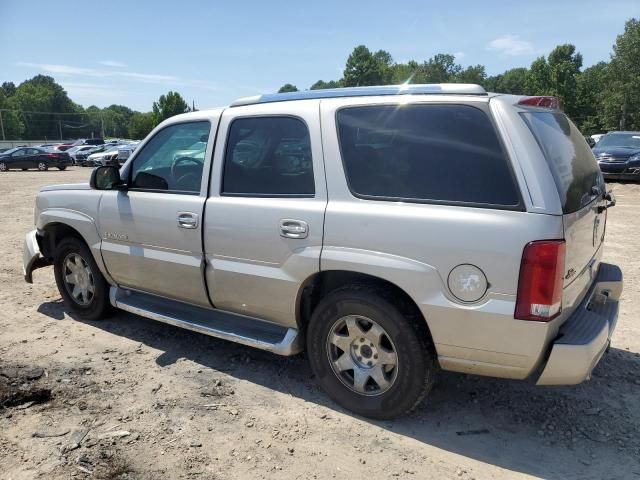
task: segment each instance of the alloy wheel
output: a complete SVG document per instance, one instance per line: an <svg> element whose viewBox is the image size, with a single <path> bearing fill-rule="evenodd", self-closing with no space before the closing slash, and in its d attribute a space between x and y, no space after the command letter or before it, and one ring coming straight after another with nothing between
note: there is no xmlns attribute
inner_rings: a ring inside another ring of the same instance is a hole
<svg viewBox="0 0 640 480"><path fill-rule="evenodd" d="M40 171L44 171L47 170L47 166L44 162L40 162L39 164L38 162L38 168Z"/></svg>
<svg viewBox="0 0 640 480"><path fill-rule="evenodd" d="M348 315L337 320L329 331L326 344L329 361L334 372L344 385L358 394L369 396L379 395L389 390L393 385L397 377L398 369L398 360L397 351L387 332L376 322L366 317L358 315Z"/></svg>
<svg viewBox="0 0 640 480"><path fill-rule="evenodd" d="M95 290L95 280L88 262L76 253L71 253L63 260L63 279L65 287L70 295L77 304L84 306L89 305L94 298Z"/></svg>
<svg viewBox="0 0 640 480"><path fill-rule="evenodd" d="M7 171L7 167L6 163L2 162L0 162L0 171Z"/></svg>

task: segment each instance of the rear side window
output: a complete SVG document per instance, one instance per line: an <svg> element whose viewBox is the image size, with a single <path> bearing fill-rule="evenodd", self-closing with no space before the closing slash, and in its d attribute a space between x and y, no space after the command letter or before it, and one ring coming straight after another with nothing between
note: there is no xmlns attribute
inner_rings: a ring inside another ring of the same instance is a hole
<svg viewBox="0 0 640 480"><path fill-rule="evenodd" d="M563 213L567 214L579 210L593 200L604 187L604 182L599 168L591 150L580 132L566 116L559 112L527 112L521 114L537 141L549 166L561 200Z"/></svg>
<svg viewBox="0 0 640 480"><path fill-rule="evenodd" d="M225 155L222 191L222 195L249 196L313 196L315 192L309 132L305 123L296 118L288 117L252 117L233 120L230 128Z"/></svg>
<svg viewBox="0 0 640 480"><path fill-rule="evenodd" d="M487 115L477 108L461 105L386 105L346 108L338 111L337 120L341 150L349 187L356 196L374 199L386 199L435 203L462 203L471 205L504 208L516 208L520 203L513 177L495 131Z"/></svg>

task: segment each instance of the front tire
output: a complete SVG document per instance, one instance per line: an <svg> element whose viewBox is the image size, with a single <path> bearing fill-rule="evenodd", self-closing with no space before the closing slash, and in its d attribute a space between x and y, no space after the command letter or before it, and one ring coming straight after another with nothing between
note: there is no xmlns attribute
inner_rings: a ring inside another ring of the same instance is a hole
<svg viewBox="0 0 640 480"><path fill-rule="evenodd" d="M101 273L89 249L83 241L73 236L62 240L55 250L54 259L54 272L57 286L66 308L85 320L97 320L102 318L110 311L109 294L109 285Z"/></svg>
<svg viewBox="0 0 640 480"><path fill-rule="evenodd" d="M39 162L37 166L39 171L47 171L48 169L48 168L47 164L43 162Z"/></svg>
<svg viewBox="0 0 640 480"><path fill-rule="evenodd" d="M8 167L6 163L4 162L0 162L0 172L3 172L8 171Z"/></svg>
<svg viewBox="0 0 640 480"><path fill-rule="evenodd" d="M333 291L320 302L312 314L307 331L307 350L311 367L321 386L334 401L359 415L379 419L390 419L406 414L415 408L429 392L433 385L437 368L434 350L425 327L421 328L419 321L402 312L384 291L366 286L350 286Z"/></svg>

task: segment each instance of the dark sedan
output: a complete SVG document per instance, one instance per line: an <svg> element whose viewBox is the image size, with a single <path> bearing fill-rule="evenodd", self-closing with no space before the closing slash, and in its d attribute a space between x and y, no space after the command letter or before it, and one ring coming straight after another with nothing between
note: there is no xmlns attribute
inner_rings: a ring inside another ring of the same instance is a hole
<svg viewBox="0 0 640 480"><path fill-rule="evenodd" d="M640 180L640 132L610 132L602 137L592 150L596 158L605 179L620 180Z"/></svg>
<svg viewBox="0 0 640 480"><path fill-rule="evenodd" d="M0 154L0 172L6 171L10 169L18 169L25 170L34 168L44 172L50 168L57 168L60 170L64 170L72 164L70 156L63 152L50 152L41 148L31 147L19 147L7 151Z"/></svg>

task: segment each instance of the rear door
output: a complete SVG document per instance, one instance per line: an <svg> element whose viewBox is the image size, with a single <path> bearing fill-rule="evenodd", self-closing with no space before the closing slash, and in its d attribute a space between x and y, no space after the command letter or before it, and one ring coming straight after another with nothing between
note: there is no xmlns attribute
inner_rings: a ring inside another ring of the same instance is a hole
<svg viewBox="0 0 640 480"><path fill-rule="evenodd" d="M566 247L563 305L570 307L581 299L597 270L604 236L606 221L606 201L604 200L605 184L595 158L583 136L568 118L561 112L536 110L521 114L538 142L553 176L562 205Z"/></svg>
<svg viewBox="0 0 640 480"><path fill-rule="evenodd" d="M319 122L319 102L315 100L296 102L284 102L228 108L222 115L216 148L210 194L205 207L204 236L207 286L213 303L217 308L263 318L289 326L296 326L297 296L304 281L318 271L322 244L324 214L327 201Z"/></svg>

